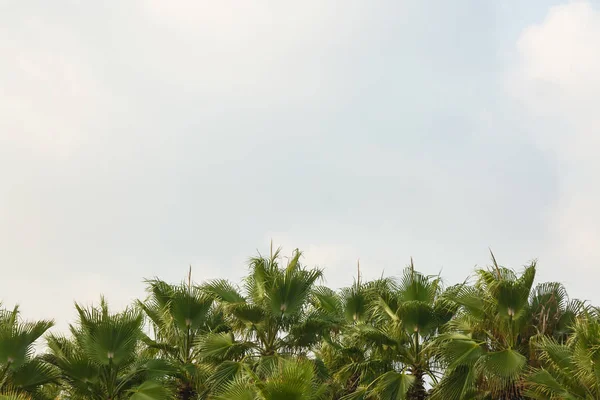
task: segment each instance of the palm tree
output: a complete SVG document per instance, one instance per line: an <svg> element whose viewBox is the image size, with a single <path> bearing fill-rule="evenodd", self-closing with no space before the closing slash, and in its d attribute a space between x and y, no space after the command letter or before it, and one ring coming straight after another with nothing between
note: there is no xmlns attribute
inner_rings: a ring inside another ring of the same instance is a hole
<svg viewBox="0 0 600 400"><path fill-rule="evenodd" d="M590 400L600 398L600 323L597 318L593 318L589 315L576 321L573 327L573 333L564 343L560 343L556 338L544 337L535 343L535 347L539 351L542 367L534 369L528 377L528 381L526 393L531 399L556 400Z"/></svg>
<svg viewBox="0 0 600 400"><path fill-rule="evenodd" d="M270 356L281 353L293 353L300 350L296 345L301 342L300 337L304 333L294 330L300 323L308 327L309 323L306 318L311 298L312 290L315 286L316 281L322 278L322 271L318 269L306 269L300 265L301 252L296 250L284 268L280 267L280 249L267 258L261 256L250 259L250 273L245 280L245 293L241 293L235 286L224 280L211 281L203 286L203 291L214 299L228 317L228 322L239 337L252 343L256 354L262 356ZM305 337L303 343L305 348L318 340L319 331L317 329L310 341Z"/></svg>
<svg viewBox="0 0 600 400"><path fill-rule="evenodd" d="M203 336L209 333L220 333L229 329L224 323L223 313L213 307L213 299L209 297L191 282L191 270L187 283L179 285L171 285L157 279L148 281L149 297L143 302L139 301L138 304L150 320L153 328L154 340L147 338L146 342L150 348L157 350L157 355L169 361L170 365L175 369L174 379L178 399L187 400L207 393L206 379L210 376L212 368L209 364L202 362L199 343Z"/></svg>
<svg viewBox="0 0 600 400"><path fill-rule="evenodd" d="M440 372L434 360L433 339L444 324L451 318L453 305L444 300L440 277L426 276L416 271L412 262L405 270L400 280L384 279L360 284L360 275L354 285L341 291L341 301L347 324L337 342L322 346L321 351L327 364L341 380L341 386L345 387L346 398L359 398L380 399L403 398L420 400L426 398L425 378L436 381Z"/></svg>
<svg viewBox="0 0 600 400"><path fill-rule="evenodd" d="M31 400L29 399L31 398L24 394L21 394L13 392L11 393L6 393L0 394L0 400Z"/></svg>
<svg viewBox="0 0 600 400"><path fill-rule="evenodd" d="M233 380L228 382L220 393L213 398L217 400L308 400L331 399L329 388L321 380L315 370L314 363L306 359L289 359L278 357L274 361L263 364L255 371L246 368Z"/></svg>
<svg viewBox="0 0 600 400"><path fill-rule="evenodd" d="M295 250L285 266L281 267L280 249L266 257L260 256L250 259L250 273L245 279L244 291L240 290L234 285L224 280L211 281L202 286L202 290L216 302L225 316L227 324L232 327L232 332L210 333L201 340L200 357L220 365L212 379L214 385L218 386L231 379L243 369L257 370L259 363L270 362L288 356L297 356L309 354L312 346L319 341L331 323L327 318L327 314L316 309L313 304L318 301L315 284L322 276L322 270L304 268L300 263L301 251Z"/></svg>
<svg viewBox="0 0 600 400"><path fill-rule="evenodd" d="M71 338L58 335L49 335L48 340L49 353L47 359L61 370L61 380L65 398L75 400L89 399L94 400L146 399L163 399L167 397L167 392L158 381L167 373L164 364L157 360L149 359L144 352L142 340L144 336L142 329L143 323L142 313L132 307L118 313L110 313L106 301L102 298L99 307L84 308L75 304L79 319L77 324L70 326Z"/></svg>
<svg viewBox="0 0 600 400"><path fill-rule="evenodd" d="M331 374L329 383L333 390L334 398L339 398L356 393L361 382L371 382L386 371L385 366L389 364L382 360L374 362L370 360L371 342L366 340L369 336L364 332L372 326L365 324L369 320L368 305L370 296L375 290L371 287L375 282L361 282L359 268L358 277L350 287L342 288L339 293L324 287L319 287L314 290L313 308L327 315L327 320L331 321L329 332L325 331L320 342L314 346L314 351Z"/></svg>
<svg viewBox="0 0 600 400"><path fill-rule="evenodd" d="M448 400L479 399L495 399L512 400L523 399L522 379L527 367L528 360L531 316L529 300L536 271L535 261L525 268L521 276L517 276L513 270L499 266L492 254L493 267L476 271L478 278L474 286L463 284L450 289L449 296L460 308L456 316L449 324L450 331L440 336L438 349L440 358L446 368L444 377L434 390L431 398Z"/></svg>
<svg viewBox="0 0 600 400"><path fill-rule="evenodd" d="M58 371L40 357L34 355L34 347L36 342L54 323L49 320L30 322L21 320L18 305L11 310L0 309L0 395L9 398L21 398L44 399L49 398L45 394L43 388L57 381Z"/></svg>
<svg viewBox="0 0 600 400"><path fill-rule="evenodd" d="M562 284L555 282L546 282L537 285L532 294L529 301L530 305L530 321L532 329L531 335L549 336L560 342L565 342L573 331L573 326L577 317L589 310L589 306L577 299L570 299L565 288Z"/></svg>
<svg viewBox="0 0 600 400"><path fill-rule="evenodd" d="M375 299L372 306L376 323L389 339L395 343L393 360L396 365L401 364L401 372L409 372L413 379L413 383L408 390L407 399L421 400L427 397L425 386L425 376L433 382L437 382L439 371L438 367L434 361L434 348L433 340L443 327L452 317L456 307L447 301L442 290L441 279L436 276L427 276L415 271L412 259L410 266L404 270L403 276L397 284L393 281L389 281L388 290L382 291Z"/></svg>

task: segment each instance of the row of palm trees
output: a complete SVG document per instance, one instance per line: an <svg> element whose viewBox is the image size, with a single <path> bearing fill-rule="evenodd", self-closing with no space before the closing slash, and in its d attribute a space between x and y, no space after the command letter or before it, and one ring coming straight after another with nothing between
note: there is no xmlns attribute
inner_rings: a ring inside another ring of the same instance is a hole
<svg viewBox="0 0 600 400"><path fill-rule="evenodd" d="M25 399L119 400L214 399L244 400L345 399L383 400L400 399L462 400L477 399L600 399L600 317L597 309L583 302L570 299L561 283L534 284L537 264L531 263L519 274L498 264L492 254L492 266L477 270L474 279L446 288L439 276L429 276L417 271L412 263L397 277L362 282L360 272L352 286L336 291L322 285L323 270L302 266L300 250L287 259L277 251L250 259L249 272L240 286L222 279L196 284L189 278L178 286L156 279L147 281L148 297L120 312L112 312L103 298L95 308L76 305L79 320L65 333L47 333L53 321L27 322L20 317L19 308L0 310L0 400ZM34 346L43 338L48 349L36 355Z"/></svg>

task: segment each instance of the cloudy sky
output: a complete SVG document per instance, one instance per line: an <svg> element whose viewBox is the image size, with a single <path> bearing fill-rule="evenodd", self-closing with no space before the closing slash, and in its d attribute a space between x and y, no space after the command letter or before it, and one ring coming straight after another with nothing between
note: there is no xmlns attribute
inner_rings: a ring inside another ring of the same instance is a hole
<svg viewBox="0 0 600 400"><path fill-rule="evenodd" d="M305 251L305 264L324 267L329 286L350 284L358 257L366 277L399 273L412 256L422 272L442 273L448 283L456 283L489 261L488 246L502 264L519 268L535 257L539 260L539 280L563 281L572 294L597 302L600 273L600 158L600 112L600 1L509 0L273 1L134 0L130 1L0 0L0 297L6 305L20 303L27 318L55 317L63 327L73 315L72 301L93 302L103 293L116 308L145 293L142 278L157 276L175 282L183 279L190 263L196 280L225 277L236 280L246 272L246 259L258 251L268 252L270 238L288 253L297 246Z"/></svg>

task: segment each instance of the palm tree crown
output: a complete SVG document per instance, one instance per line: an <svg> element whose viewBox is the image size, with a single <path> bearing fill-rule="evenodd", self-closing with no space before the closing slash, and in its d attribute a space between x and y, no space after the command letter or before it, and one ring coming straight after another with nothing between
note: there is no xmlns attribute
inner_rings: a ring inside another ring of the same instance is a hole
<svg viewBox="0 0 600 400"><path fill-rule="evenodd" d="M46 385L56 382L59 372L49 364L44 361L42 357L34 355L35 343L54 323L49 320L30 322L21 320L18 305L11 310L0 309L0 394L37 399L44 399L48 396L42 388Z"/></svg>
<svg viewBox="0 0 600 400"><path fill-rule="evenodd" d="M99 306L86 308L76 304L76 309L79 317L78 324L70 326L71 338L54 334L48 337L49 354L48 359L61 370L61 382L65 390L65 397L74 400L92 399L103 400L115 400L128 398L151 399L160 399L166 397L166 391L152 378L164 375L160 361L146 357L143 350L143 316L133 307L118 313L110 313L106 302L102 299Z"/></svg>

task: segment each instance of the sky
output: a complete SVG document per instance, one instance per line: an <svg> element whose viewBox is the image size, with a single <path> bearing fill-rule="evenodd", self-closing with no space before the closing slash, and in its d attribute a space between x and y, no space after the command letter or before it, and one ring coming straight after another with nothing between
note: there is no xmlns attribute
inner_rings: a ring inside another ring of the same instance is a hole
<svg viewBox="0 0 600 400"><path fill-rule="evenodd" d="M518 269L537 258L539 281L563 281L571 295L600 304L597 281L600 277L600 186L595 178L600 172L600 114L596 109L600 89L600 1L510 0L498 2L476 0L270 1L139 0L92 2L72 0L0 0L0 298L6 307L19 303L25 318L55 318L59 330L74 318L73 301L90 304L103 294L116 310L145 295L143 279L157 276L173 283L184 279L190 265L196 282L222 277L237 281L247 272L247 259L259 252L268 253L270 240L287 254L297 247L304 251L304 264L324 268L327 285L340 288L353 282L358 258L364 278L399 274L413 256L416 268L428 274L441 273L447 284L456 284L490 262L489 247L501 264Z"/></svg>

